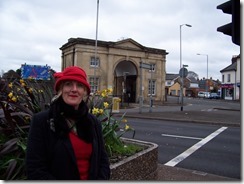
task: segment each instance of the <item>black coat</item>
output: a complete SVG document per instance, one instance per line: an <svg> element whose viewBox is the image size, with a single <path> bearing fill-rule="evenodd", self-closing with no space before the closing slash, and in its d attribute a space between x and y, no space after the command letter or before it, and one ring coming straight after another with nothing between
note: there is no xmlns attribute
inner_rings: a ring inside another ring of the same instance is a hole
<svg viewBox="0 0 244 184"><path fill-rule="evenodd" d="M50 119L49 110L41 112L34 115L32 120L28 138L26 159L27 179L33 180L37 179L38 180L79 180L79 173L74 152L70 141L68 137L59 136L55 131L54 124ZM110 170L108 157L104 147L104 143L101 124L92 114L88 113L87 117L92 124L92 133L93 137L92 144L92 153L90 165L89 176L89 180L104 180L110 178Z"/></svg>

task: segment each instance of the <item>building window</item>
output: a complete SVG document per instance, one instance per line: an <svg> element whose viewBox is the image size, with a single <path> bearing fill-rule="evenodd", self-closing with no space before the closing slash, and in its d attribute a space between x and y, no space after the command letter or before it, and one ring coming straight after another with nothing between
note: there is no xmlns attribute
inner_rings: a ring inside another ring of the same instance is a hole
<svg viewBox="0 0 244 184"><path fill-rule="evenodd" d="M171 85L171 81L167 81L167 85L170 86Z"/></svg>
<svg viewBox="0 0 244 184"><path fill-rule="evenodd" d="M154 64L149 64L153 67L150 69L149 68L149 72L155 72L155 69L156 65Z"/></svg>
<svg viewBox="0 0 244 184"><path fill-rule="evenodd" d="M94 78L95 77L90 77L89 80L91 91L91 93L94 93L100 89L98 89L99 83L99 78L98 77Z"/></svg>
<svg viewBox="0 0 244 184"><path fill-rule="evenodd" d="M224 75L222 75L222 83L226 82L224 80Z"/></svg>
<svg viewBox="0 0 244 184"><path fill-rule="evenodd" d="M229 73L227 77L227 82L231 82L231 75Z"/></svg>
<svg viewBox="0 0 244 184"><path fill-rule="evenodd" d="M149 88L148 94L150 95L152 95L150 94L155 95L156 89L156 81L154 80L149 80L149 85L148 90ZM152 85L152 89L151 91L151 87Z"/></svg>
<svg viewBox="0 0 244 184"><path fill-rule="evenodd" d="M91 57L90 64L91 67L98 67L100 62L99 58L97 57L95 61L95 57Z"/></svg>

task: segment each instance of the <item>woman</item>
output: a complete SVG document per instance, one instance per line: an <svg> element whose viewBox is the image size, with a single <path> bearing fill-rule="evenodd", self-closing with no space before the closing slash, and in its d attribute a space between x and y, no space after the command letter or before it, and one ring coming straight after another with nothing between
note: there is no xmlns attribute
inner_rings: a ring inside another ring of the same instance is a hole
<svg viewBox="0 0 244 184"><path fill-rule="evenodd" d="M88 112L88 107L82 99L90 93L90 86L87 81L87 77L84 70L76 66L72 66L65 69L63 72L55 73L56 82L54 87L57 93L57 94L53 99L50 108L46 111L38 113L33 116L29 133L27 148L26 164L27 170L27 178L32 180L36 179L41 180L46 180L50 179L57 180L105 180L110 178L110 170L108 157L105 150L101 125L97 118Z"/></svg>

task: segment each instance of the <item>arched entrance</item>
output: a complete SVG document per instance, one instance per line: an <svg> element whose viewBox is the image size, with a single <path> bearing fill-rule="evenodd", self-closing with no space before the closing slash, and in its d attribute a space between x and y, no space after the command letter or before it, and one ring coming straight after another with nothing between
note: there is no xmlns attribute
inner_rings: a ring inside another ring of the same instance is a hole
<svg viewBox="0 0 244 184"><path fill-rule="evenodd" d="M122 104L123 102L130 103L135 103L136 101L136 88L137 70L136 66L130 61L124 60L125 61L121 61L116 67L114 73L114 77L115 85L114 94L118 96L122 99Z"/></svg>

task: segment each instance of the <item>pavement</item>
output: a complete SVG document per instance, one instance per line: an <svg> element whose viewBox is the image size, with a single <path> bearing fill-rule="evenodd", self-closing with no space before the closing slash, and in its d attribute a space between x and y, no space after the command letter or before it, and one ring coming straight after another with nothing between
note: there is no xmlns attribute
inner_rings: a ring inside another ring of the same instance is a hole
<svg viewBox="0 0 244 184"><path fill-rule="evenodd" d="M193 109L189 107L189 104L185 103L182 112L180 106L178 102L173 98L162 105L156 104L151 107L151 109L149 105L144 105L140 108L138 104L130 104L121 108L119 113L116 115L121 116L125 111L126 113L125 117L129 118L138 118L147 119L175 121L187 123L187 122L192 123L210 124L215 125L226 126L241 127L241 106L239 101L232 101L234 102L227 101L223 101L223 105L210 108L205 110ZM175 167L170 167L159 163L158 166L158 181L241 181L238 179L225 177L197 171L193 170L189 170Z"/></svg>

